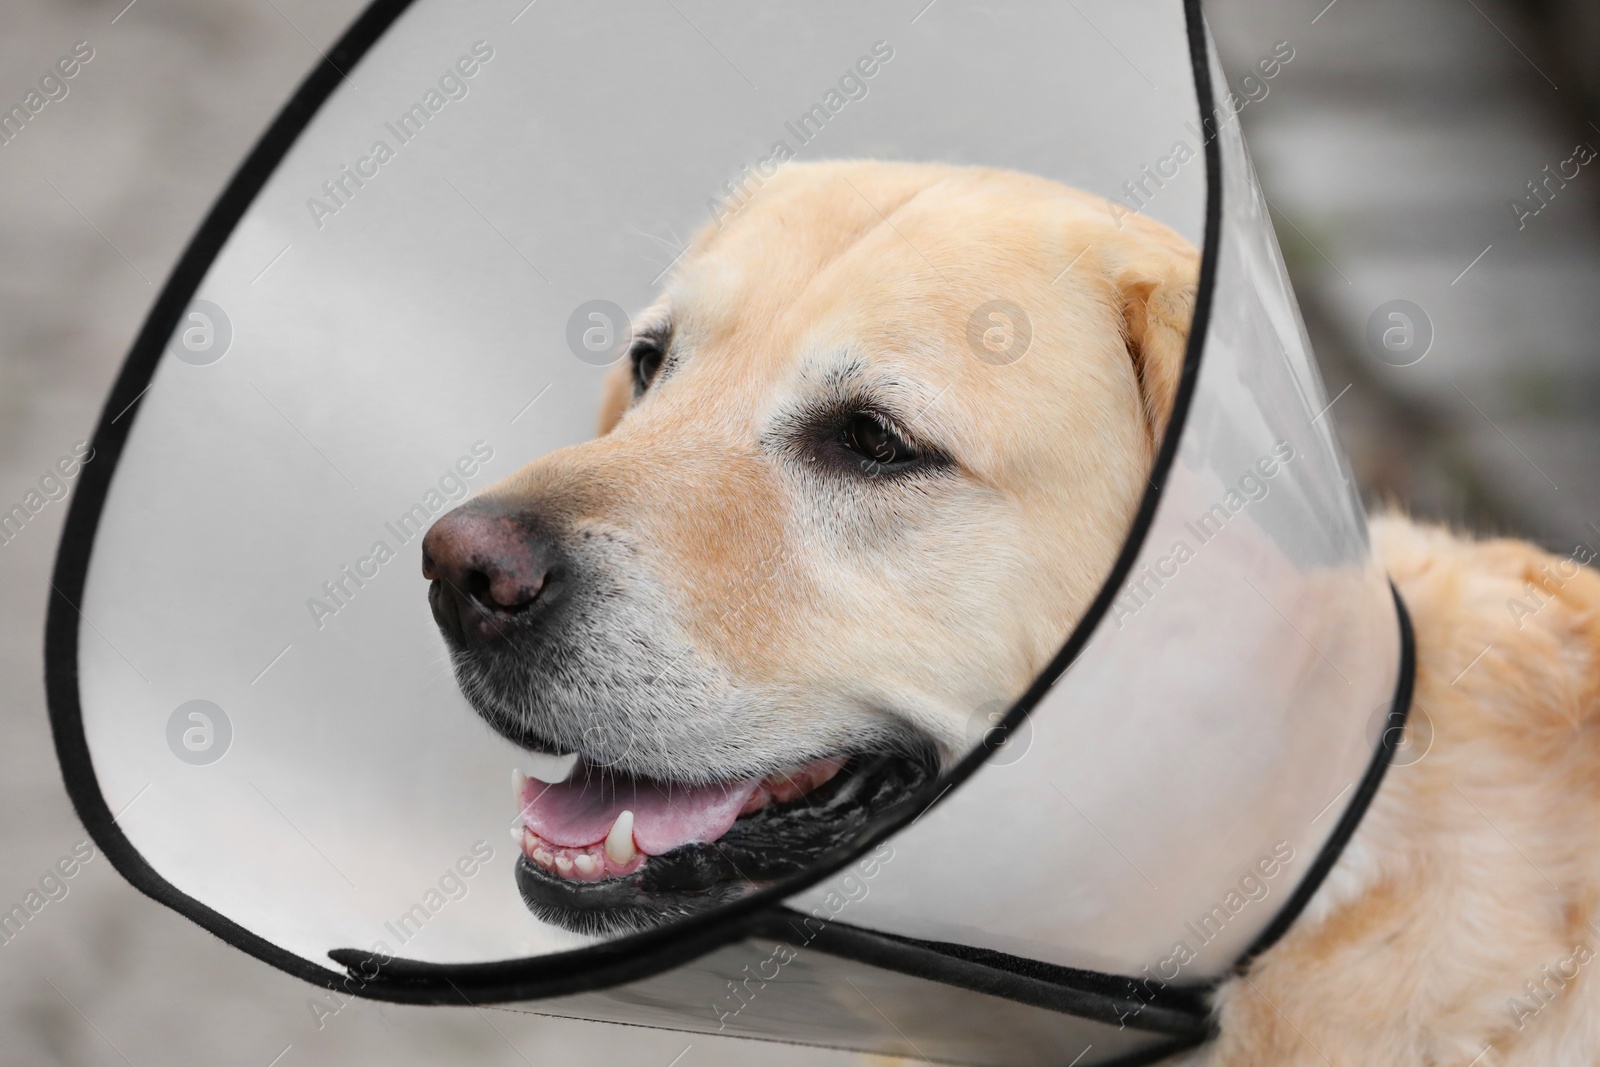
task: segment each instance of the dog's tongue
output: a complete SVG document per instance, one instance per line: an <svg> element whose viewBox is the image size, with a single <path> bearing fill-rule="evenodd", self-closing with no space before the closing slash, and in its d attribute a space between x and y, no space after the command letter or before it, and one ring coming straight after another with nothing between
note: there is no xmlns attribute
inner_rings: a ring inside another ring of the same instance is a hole
<svg viewBox="0 0 1600 1067"><path fill-rule="evenodd" d="M648 855L659 855L686 843L715 841L727 832L762 781L758 779L701 786L670 785L624 775L585 769L581 764L566 782L550 784L529 777L521 795L525 827L552 844L565 847L585 847L604 840L623 810L634 812L633 837L638 849Z"/></svg>

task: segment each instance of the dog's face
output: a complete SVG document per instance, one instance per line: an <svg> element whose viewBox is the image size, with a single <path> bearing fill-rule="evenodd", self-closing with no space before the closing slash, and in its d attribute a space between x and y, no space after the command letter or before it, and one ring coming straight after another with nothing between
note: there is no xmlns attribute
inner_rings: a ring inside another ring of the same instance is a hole
<svg viewBox="0 0 1600 1067"><path fill-rule="evenodd" d="M1143 218L1114 219L1103 201L1027 175L980 169L862 162L790 166L737 214L697 238L662 297L637 320L632 351L607 377L599 438L539 458L439 521L423 544L431 601L465 695L497 730L528 748L582 756L568 783L524 785L523 893L538 914L576 929L612 930L688 913L798 869L974 745L990 711L1014 700L1056 652L1107 575L1136 508L1174 396L1193 303L1196 254L1179 236Z"/></svg>

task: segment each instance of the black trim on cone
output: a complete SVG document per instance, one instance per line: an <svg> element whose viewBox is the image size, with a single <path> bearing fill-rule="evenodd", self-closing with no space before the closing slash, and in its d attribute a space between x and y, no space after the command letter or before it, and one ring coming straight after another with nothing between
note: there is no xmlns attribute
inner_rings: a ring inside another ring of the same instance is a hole
<svg viewBox="0 0 1600 1067"><path fill-rule="evenodd" d="M960 987L1108 1023L1202 1040L1211 1034L1209 996L1220 984L1247 970L1250 964L1283 936L1321 886L1361 822L1391 764L1412 707L1415 675L1415 639L1409 613L1398 590L1390 583L1401 645L1396 683L1386 723L1364 775L1336 825L1290 897L1227 973L1207 982L1179 985L1125 975L1063 967L991 950L914 939L853 927L836 921L815 934L808 943L830 954L900 972L935 979ZM760 931L774 937L791 931L790 921L808 917L791 911Z"/></svg>
<svg viewBox="0 0 1600 1067"><path fill-rule="evenodd" d="M239 167L189 243L147 317L101 413L92 441L94 461L85 465L70 503L55 563L45 629L45 685L53 737L66 788L79 817L102 853L133 886L248 954L306 980L333 988L345 977L277 946L178 889L155 871L121 831L99 787L84 732L78 678L79 612L98 526L116 466L169 339L191 298L246 210L307 125L350 70L410 4L412 0L374 0L333 47L318 62Z"/></svg>
<svg viewBox="0 0 1600 1067"><path fill-rule="evenodd" d="M1290 898L1235 964L1234 973L1242 973L1254 959L1272 947L1300 915L1335 864L1365 815L1391 763L1411 710L1415 677L1415 636L1409 613L1398 590L1391 581L1390 586L1396 611L1400 642L1400 659L1394 697L1374 757L1334 830Z"/></svg>
<svg viewBox="0 0 1600 1067"><path fill-rule="evenodd" d="M782 908L755 932L776 939L800 937L808 949L876 967L1115 1026L1186 1038L1209 1034L1206 988L1169 985L1148 988L1145 999L1138 996L1136 981L1128 977L1051 964L996 951L923 940L869 930L834 921L809 934L804 924L810 915Z"/></svg>
<svg viewBox="0 0 1600 1067"><path fill-rule="evenodd" d="M410 5L411 0L375 0L308 76L244 161L193 238L151 310L103 409L93 439L96 461L86 466L70 506L55 566L46 625L46 686L54 741L68 792L85 827L116 869L135 887L249 954L315 984L376 999L420 1003L485 1002L524 1000L583 992L646 978L691 961L725 944L774 928L792 915L781 902L840 869L914 820L972 774L990 754L982 747L811 870L718 911L625 938L552 955L475 964L441 965L375 957L358 949L333 949L328 957L351 971L343 974L282 949L178 889L154 870L118 827L99 788L83 727L78 678L79 611L97 529L120 455L172 331L233 229L310 121L360 59ZM1129 1002L1110 983L1132 983L1133 978L1055 967L998 953L876 934L834 923L823 948L833 954L1093 1019L1116 1019ZM1223 186L1220 143L1215 135L1205 141L1207 201L1196 304L1172 415L1149 475L1150 482L1116 560L1095 598L1057 655L1010 710L1002 725L1014 729L1075 660L1109 610L1148 536L1194 397L1211 316L1220 248ZM1241 968L1278 938L1304 907L1348 840L1383 776L1398 731L1389 730L1345 816L1289 902L1240 961ZM1181 1037L1124 1062L1151 1062L1203 1040L1209 1026L1202 987L1167 987L1156 1010L1148 1001L1131 1024ZM1183 0L1200 119L1207 122L1217 109L1200 0ZM1396 593L1402 633L1402 667L1396 707L1408 708L1414 669L1410 625Z"/></svg>
<svg viewBox="0 0 1600 1067"><path fill-rule="evenodd" d="M1213 1032L1209 998L1218 985L1244 970L1286 932L1324 881L1361 822L1392 761L1412 705L1415 676L1415 637L1409 614L1397 589L1390 583L1401 645L1396 683L1386 724L1362 779L1336 825L1291 896L1229 971L1210 982L1181 985L1051 964L992 950L923 940L864 929L836 921L808 933L800 927L810 917L783 906L753 916L731 936L707 943L707 951L738 937L785 938L797 933L808 947L833 956L1073 1016L1172 1036L1176 1041L1162 1044L1157 1055L1140 1052L1124 1064L1151 1063L1205 1041ZM427 988L442 980L466 997L454 983L469 971L488 1002L556 995L551 992L528 992L526 996L508 997L495 983L514 979L517 961L477 965L446 965L390 957L377 966L384 981ZM335 949L329 955L358 975L373 970L373 954L354 949ZM578 979L581 988L562 988L557 993L585 991L616 984L604 963Z"/></svg>

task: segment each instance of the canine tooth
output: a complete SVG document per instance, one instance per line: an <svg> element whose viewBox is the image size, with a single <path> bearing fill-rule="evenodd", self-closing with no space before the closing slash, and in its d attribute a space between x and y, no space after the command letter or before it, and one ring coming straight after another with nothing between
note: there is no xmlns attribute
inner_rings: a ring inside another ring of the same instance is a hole
<svg viewBox="0 0 1600 1067"><path fill-rule="evenodd" d="M636 852L633 836L634 814L629 810L624 810L618 816L605 840L605 854L619 867L626 866L634 860Z"/></svg>
<svg viewBox="0 0 1600 1067"><path fill-rule="evenodd" d="M581 854L576 856L574 862L578 872L584 875L591 875L598 869L598 865L595 859L587 854Z"/></svg>
<svg viewBox="0 0 1600 1067"><path fill-rule="evenodd" d="M508 831L514 843L520 848L523 844L525 831L520 827L509 827Z"/></svg>
<svg viewBox="0 0 1600 1067"><path fill-rule="evenodd" d="M512 779L514 802L520 812L523 803L522 799L527 776L520 768L513 768Z"/></svg>

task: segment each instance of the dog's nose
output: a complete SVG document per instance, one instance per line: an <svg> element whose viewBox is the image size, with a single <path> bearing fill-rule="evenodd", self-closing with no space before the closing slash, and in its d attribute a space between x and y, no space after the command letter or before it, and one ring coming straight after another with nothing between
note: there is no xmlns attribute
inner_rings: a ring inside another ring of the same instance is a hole
<svg viewBox="0 0 1600 1067"><path fill-rule="evenodd" d="M422 575L432 582L428 598L440 630L466 644L484 643L504 636L517 621L531 613L540 601L549 577L549 553L529 525L518 517L495 511L490 507L469 503L448 512L431 527L422 543Z"/></svg>

